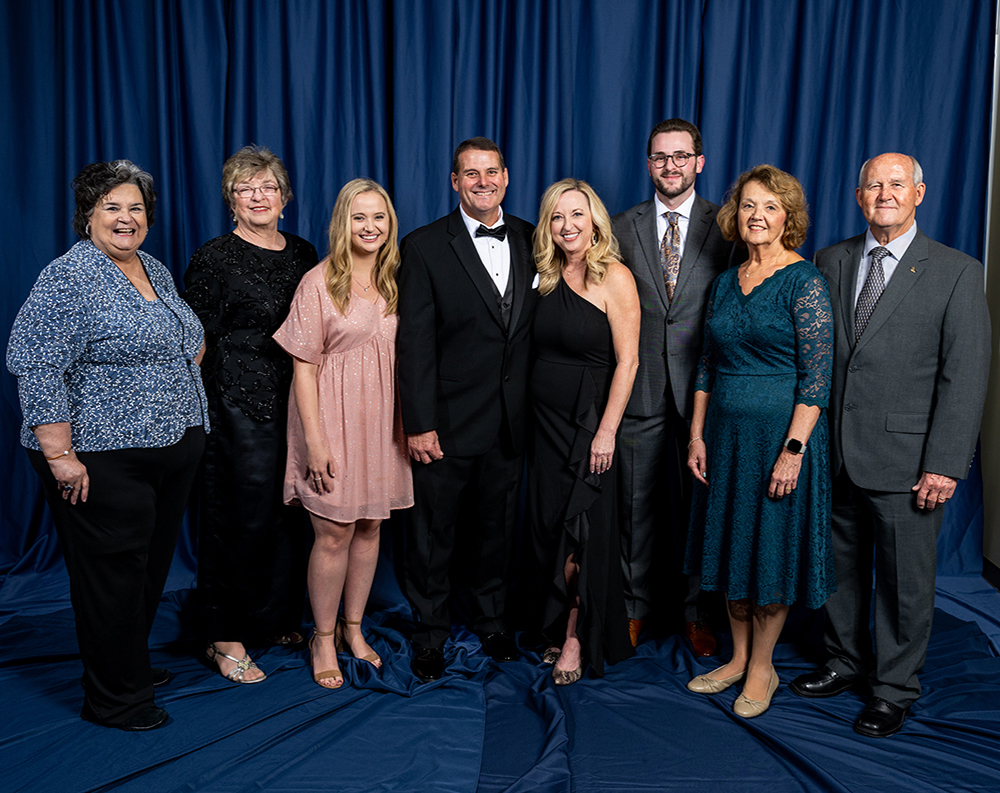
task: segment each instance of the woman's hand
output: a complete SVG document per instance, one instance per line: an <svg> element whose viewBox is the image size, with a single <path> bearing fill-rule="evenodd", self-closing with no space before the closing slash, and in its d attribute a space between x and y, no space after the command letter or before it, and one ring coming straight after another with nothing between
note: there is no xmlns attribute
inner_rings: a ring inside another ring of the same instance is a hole
<svg viewBox="0 0 1000 793"><path fill-rule="evenodd" d="M793 454L784 448L779 455L772 472L768 488L768 497L779 499L791 493L796 488L798 476L801 468L803 454Z"/></svg>
<svg viewBox="0 0 1000 793"><path fill-rule="evenodd" d="M708 487L707 454L706 446L703 438L697 438L689 443L688 448L688 459L687 464L697 481Z"/></svg>
<svg viewBox="0 0 1000 793"><path fill-rule="evenodd" d="M590 449L590 472L599 474L603 473L611 467L615 444L615 433L598 428Z"/></svg>
<svg viewBox="0 0 1000 793"><path fill-rule="evenodd" d="M74 452L71 451L69 455L48 461L49 466L64 500L69 499L74 506L78 501L86 502L89 494L89 477L86 467L79 461Z"/></svg>
<svg viewBox="0 0 1000 793"><path fill-rule="evenodd" d="M307 476L310 484L316 493L321 494L332 492L334 474L334 461L327 448L323 447L318 449L307 448Z"/></svg>

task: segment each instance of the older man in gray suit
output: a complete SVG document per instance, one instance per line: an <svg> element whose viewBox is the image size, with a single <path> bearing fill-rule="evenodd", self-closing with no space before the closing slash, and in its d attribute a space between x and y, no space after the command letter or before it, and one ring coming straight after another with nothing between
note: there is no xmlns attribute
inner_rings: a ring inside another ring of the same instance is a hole
<svg viewBox="0 0 1000 793"><path fill-rule="evenodd" d="M833 489L833 542L838 590L827 603L826 648L830 657L823 669L797 677L791 690L804 697L829 697L867 681L873 696L854 724L854 731L873 738L897 733L921 691L917 673L925 659L933 615L937 538L944 506L971 467L987 385L991 331L983 287L983 265L966 255L928 239L915 225L915 210L926 192L919 164L910 156L890 152L867 161L862 168L856 196L870 229L864 234L817 252L815 262L828 281L834 314L835 364L830 406ZM873 561L876 581L873 636L870 628Z"/></svg>
<svg viewBox="0 0 1000 793"><path fill-rule="evenodd" d="M666 558L669 568L657 570L658 578L680 583L686 633L697 655L714 655L717 642L699 614L700 576L683 576L682 568L691 494L691 478L686 469L688 430L696 368L701 349L705 308L711 283L729 264L733 245L724 239L715 220L720 207L695 194L695 182L705 163L698 127L682 119L669 119L654 126L647 143L647 166L655 190L654 197L614 217L611 223L625 262L633 273L641 302L640 366L622 424L620 446L620 478L622 558L630 632L633 645L652 611L654 540L664 543L654 558Z"/></svg>

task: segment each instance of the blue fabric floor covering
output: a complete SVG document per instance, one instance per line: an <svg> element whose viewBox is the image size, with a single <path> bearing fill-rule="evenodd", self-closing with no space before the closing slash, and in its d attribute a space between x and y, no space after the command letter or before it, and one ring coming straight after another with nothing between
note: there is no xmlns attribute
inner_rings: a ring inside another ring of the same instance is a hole
<svg viewBox="0 0 1000 793"><path fill-rule="evenodd" d="M516 663L496 664L483 655L474 636L462 630L448 648L449 674L441 681L421 686L409 670L410 645L392 627L392 609L375 613L365 624L386 664L380 675L365 663L340 656L350 684L340 691L325 691L312 682L306 653L274 648L253 652L269 680L249 687L231 684L199 663L185 626L190 624L190 591L168 592L153 630L153 665L171 668L175 679L157 692L157 703L170 711L171 723L154 732L129 734L88 724L77 717L83 695L72 618L51 571L33 582L18 574L6 577L0 599L0 791L37 793L91 791L198 792L423 791L534 793L669 791L800 793L804 791L875 793L1000 790L1000 596L978 578L939 579L938 607L923 679L924 691L900 735L884 740L865 739L851 730L863 700L850 692L828 700L805 700L792 695L785 684L816 661L818 618L806 613L794 613L775 657L782 683L768 712L756 720L743 720L730 712L738 687L711 698L686 692L685 683L694 675L714 668L718 659L696 660L676 636L645 641L634 658L608 669L608 676L557 689L533 651Z"/></svg>

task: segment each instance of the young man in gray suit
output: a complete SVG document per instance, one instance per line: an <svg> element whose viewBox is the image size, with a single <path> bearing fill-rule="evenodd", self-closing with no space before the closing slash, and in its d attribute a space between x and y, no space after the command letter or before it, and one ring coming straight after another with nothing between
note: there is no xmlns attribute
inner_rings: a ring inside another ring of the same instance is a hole
<svg viewBox="0 0 1000 793"><path fill-rule="evenodd" d="M729 266L733 248L715 223L719 207L695 194L695 181L705 164L699 128L682 119L669 119L654 126L647 143L647 166L655 191L653 197L612 218L613 231L620 244L622 256L635 277L641 304L640 366L622 424L620 446L620 479L622 558L630 632L634 645L646 619L652 615L653 578L680 581L686 632L696 654L708 657L716 652L716 641L699 613L700 577L681 574L691 495L691 477L686 468L688 433L697 363L700 356L705 308L712 280ZM665 559L670 569L653 569L654 559Z"/></svg>
<svg viewBox="0 0 1000 793"><path fill-rule="evenodd" d="M868 681L873 696L856 721L854 731L869 737L888 737L901 729L908 709L921 693L917 672L924 663L932 622L935 590L936 542L945 504L971 467L986 390L991 339L982 265L971 257L928 239L915 225L915 210L925 193L920 165L909 155L890 153L875 157L862 166L856 196L869 228L868 232L817 252L814 262L828 281L834 316L835 358L829 410L833 483L832 526L837 592L828 600L825 645L830 658L822 669L797 677L790 688L803 697L828 697ZM876 582L873 636L870 630L873 562Z"/></svg>

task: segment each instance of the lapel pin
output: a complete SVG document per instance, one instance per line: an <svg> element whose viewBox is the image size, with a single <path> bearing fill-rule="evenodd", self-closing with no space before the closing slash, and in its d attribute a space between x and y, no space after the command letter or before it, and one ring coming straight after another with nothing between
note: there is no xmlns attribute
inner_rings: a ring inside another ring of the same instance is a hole
<svg viewBox="0 0 1000 793"><path fill-rule="evenodd" d="M915 267L913 266L910 267L910 272L912 273L916 273Z"/></svg>

